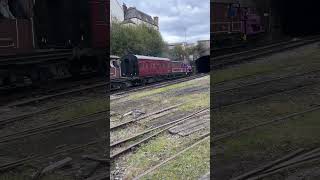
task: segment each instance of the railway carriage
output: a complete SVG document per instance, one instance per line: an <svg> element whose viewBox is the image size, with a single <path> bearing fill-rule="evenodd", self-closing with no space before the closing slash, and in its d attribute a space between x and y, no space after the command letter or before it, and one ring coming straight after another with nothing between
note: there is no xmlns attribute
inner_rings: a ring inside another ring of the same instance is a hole
<svg viewBox="0 0 320 180"><path fill-rule="evenodd" d="M192 68L188 65L180 61L172 61L167 58L156 57L137 55L129 54L124 56L120 59L120 66L114 65L119 63L119 61L114 58L111 58L110 71L111 82L111 86L115 88L121 88L134 85L138 85L143 84L179 77L188 75L192 73ZM120 72L120 77L115 74L115 72Z"/></svg>

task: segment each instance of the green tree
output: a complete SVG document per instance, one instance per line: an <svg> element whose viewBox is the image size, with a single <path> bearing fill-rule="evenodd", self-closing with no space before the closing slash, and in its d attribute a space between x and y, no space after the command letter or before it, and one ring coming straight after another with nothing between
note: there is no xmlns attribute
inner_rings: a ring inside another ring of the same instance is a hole
<svg viewBox="0 0 320 180"><path fill-rule="evenodd" d="M178 61L183 61L185 57L187 59L188 59L190 55L196 56L197 50L197 46L191 47L184 47L180 45L175 46L173 49L168 50L168 54L170 58Z"/></svg>
<svg viewBox="0 0 320 180"><path fill-rule="evenodd" d="M185 55L186 54L184 49L183 46L179 45L178 45L173 48L174 49L169 50L169 54L170 58L171 58L178 61L182 61Z"/></svg>
<svg viewBox="0 0 320 180"><path fill-rule="evenodd" d="M162 56L164 53L164 49L165 45L160 32L156 30L145 25L139 25L135 26L125 25L118 23L112 23L111 30L111 54L115 55L122 56L129 53L152 56Z"/></svg>

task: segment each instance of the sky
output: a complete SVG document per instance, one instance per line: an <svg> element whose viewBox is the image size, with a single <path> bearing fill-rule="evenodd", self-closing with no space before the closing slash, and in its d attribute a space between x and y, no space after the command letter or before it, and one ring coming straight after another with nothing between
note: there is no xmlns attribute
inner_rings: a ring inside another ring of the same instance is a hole
<svg viewBox="0 0 320 180"><path fill-rule="evenodd" d="M185 42L185 36L188 43L192 43L198 40L210 40L210 0L117 0L122 4L123 1L128 7L135 7L139 10L152 16L159 16L159 25L160 31L162 36L165 41L170 43L181 42Z"/></svg>

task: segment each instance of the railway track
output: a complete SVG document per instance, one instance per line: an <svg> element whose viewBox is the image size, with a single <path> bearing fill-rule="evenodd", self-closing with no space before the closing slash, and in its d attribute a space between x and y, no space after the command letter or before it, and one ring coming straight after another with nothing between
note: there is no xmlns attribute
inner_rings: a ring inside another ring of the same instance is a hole
<svg viewBox="0 0 320 180"><path fill-rule="evenodd" d="M200 144L210 139L210 133L207 133L198 138L195 143L189 144L191 145L187 147L170 157L166 159L158 164L152 167L143 173L133 179L134 180L138 180L149 174L153 172L157 169L169 162L173 160L184 153L194 148Z"/></svg>
<svg viewBox="0 0 320 180"><path fill-rule="evenodd" d="M20 159L12 162L1 165L0 166L0 172L4 172L17 167L20 166L24 165L33 161L37 161L52 157L59 155L65 155L65 153L70 152L81 149L85 149L89 147L90 146L95 145L104 141L106 141L106 139L98 139L100 140L95 140L85 144L66 148L61 150L55 151L55 152L44 155L31 155L25 158Z"/></svg>
<svg viewBox="0 0 320 180"><path fill-rule="evenodd" d="M320 40L319 36L314 36L312 37L305 38L295 41L287 41L273 44L258 48L236 53L221 56L217 57L214 57L212 62L214 62L210 64L212 70L224 68L230 65L232 65L240 63L244 61L248 61L253 59L259 57L267 55L274 53L283 51L295 48L309 44L311 44L319 41Z"/></svg>
<svg viewBox="0 0 320 180"><path fill-rule="evenodd" d="M318 83L317 78L312 79L307 77L320 72L320 70L313 70L308 72L300 73L296 73L289 75L265 80L246 84L235 87L226 88L218 89L212 89L211 95L215 97L215 101L211 107L213 109L217 109L238 104L272 96L273 95L284 93L288 93L288 92L307 87L315 86ZM279 85L275 86L272 86L272 82L276 84L282 82L286 82L286 83L290 82L290 79L293 84L287 84L281 87ZM300 81L296 80L300 78ZM251 91L248 90L251 88Z"/></svg>
<svg viewBox="0 0 320 180"><path fill-rule="evenodd" d="M175 79L168 81L157 83L154 84L154 83L141 87L133 87L126 90L123 90L119 92L118 91L114 91L110 94L113 96L115 96L115 98L111 98L111 100L118 99L120 95L120 97L125 97L121 95L126 95L126 94L139 91L146 90L154 88L159 88L175 84L183 82L188 81L199 78L209 75L207 74L195 74L197 75L192 75L192 76Z"/></svg>
<svg viewBox="0 0 320 180"><path fill-rule="evenodd" d="M15 140L22 139L31 136L35 136L35 135L47 133L60 130L66 128L67 128L84 125L100 121L106 120L108 111L102 111L96 113L72 119L54 122L55 123L50 123L31 128L25 130L10 134L0 136L0 144L11 142Z"/></svg>
<svg viewBox="0 0 320 180"><path fill-rule="evenodd" d="M261 179L275 174L283 171L287 169L297 167L300 165L312 162L319 162L320 153L316 153L306 157L290 157L285 156L280 159L253 170L240 176L233 178L233 180L248 179L252 180ZM240 135L250 131L253 131L261 127L269 126L291 120L296 121L297 119L292 120L292 118L303 116L306 114L314 112L320 110L320 105L313 105L313 107L299 111L276 117L271 119L258 122L253 125L243 126L237 129L221 133L219 133L214 137L213 141L217 143L225 140L229 138L237 137ZM299 90L304 89L306 90L310 88L318 85L318 83L312 82L308 83L303 83L300 85L277 92L272 92L267 94L263 96L258 96L251 98L241 101L231 103L220 106L213 107L212 111L213 110L219 110L223 108L243 103L252 102L259 99L265 98L272 97L276 95L286 94L292 91L296 91L299 92ZM277 77L277 78L246 84L250 86L255 86L261 84L266 88L270 87L269 83L276 81L282 81L291 78L295 79L296 77L303 76L314 73L318 73L318 70L315 70L307 72L301 73L297 73L287 76ZM237 92L243 88L243 90L248 89L246 85L217 90L216 93L221 93L229 91L233 92ZM259 86L258 86L255 88L264 88ZM308 81L308 78L305 79Z"/></svg>
<svg viewBox="0 0 320 180"><path fill-rule="evenodd" d="M110 131L113 131L119 128L129 125L129 124L137 122L152 116L168 111L176 108L182 105L183 104L176 104L178 105L171 106L167 108L154 112L151 113L143 116L136 119L134 119L114 125L110 127Z"/></svg>
<svg viewBox="0 0 320 180"><path fill-rule="evenodd" d="M256 43L252 42L242 43L227 47L219 48L213 48L212 51L212 57L216 57L226 55L232 53L236 53L240 52L247 51L254 48L258 48L274 44L283 42L287 42L291 40L290 38L282 38L284 39L268 42L260 42Z"/></svg>
<svg viewBox="0 0 320 180"><path fill-rule="evenodd" d="M82 102L85 100L80 100L78 101L74 101L69 103L61 104L63 105L54 106L46 108L39 109L35 111L34 112L21 114L13 117L5 118L1 120L0 121L0 127L6 126L10 124L14 123L18 121L25 121L29 118L31 118L37 115L46 113L48 112L57 110L62 109L65 107L70 106L68 105L73 105L75 103ZM88 99L87 101L89 101Z"/></svg>
<svg viewBox="0 0 320 180"><path fill-rule="evenodd" d="M111 160L115 160L117 158L121 155L128 152L137 147L141 146L142 144L147 142L153 138L169 130L169 129L174 127L188 120L193 117L195 117L203 113L209 112L209 108L205 108L205 109L200 110L188 115L176 120L172 121L169 122L147 130L129 137L115 142L111 143L110 147L112 151L112 149L122 145L131 141L133 141L140 138L140 139L142 139L137 142L135 142L120 150L110 155ZM149 134L152 134L146 137L145 136Z"/></svg>
<svg viewBox="0 0 320 180"><path fill-rule="evenodd" d="M0 172L6 172L11 169L24 165L35 162L37 164L40 162L46 162L50 159L55 158L57 156L74 156L78 157L77 153L83 153L81 152L74 153L74 151L79 150L85 150L89 147L97 147L94 145L98 145L107 142L106 137L97 138L95 134L97 130L90 127L99 125L106 121L106 116L109 111L102 111L97 113L92 114L67 120L59 121L51 123L44 124L39 126L26 129L16 132L4 134L0 137L0 144L2 147L15 148L19 149L20 143L25 144L25 138L31 137L39 143L38 146L41 146L43 140L41 136L45 135L45 141L49 141L53 143L51 148L43 148L44 150L40 150L35 152L31 152L32 146L28 147L22 147L25 149L22 154L25 157L12 162L0 165ZM85 138L82 138L81 140L70 137L57 140L56 137L62 136L67 131L73 132L72 135L77 138L77 129L81 129L80 133L86 133L87 130L88 132ZM12 154L8 156L16 156L19 154L17 150L16 154ZM74 142L68 142L71 140L77 140ZM105 148L103 150L99 152L104 152ZM89 133L93 130L92 134ZM28 141L32 141L30 138ZM91 128L90 130L87 126ZM105 144L102 145L105 147Z"/></svg>
<svg viewBox="0 0 320 180"><path fill-rule="evenodd" d="M320 148L315 148L308 150L306 150L302 148L299 149L288 154L280 158L266 164L251 171L234 178L231 180L242 180L246 179L255 180L264 178L286 170L292 168L297 168L302 165L310 163L318 162L320 157Z"/></svg>
<svg viewBox="0 0 320 180"><path fill-rule="evenodd" d="M30 105L39 103L43 101L46 101L60 97L63 97L68 95L72 95L88 91L93 90L99 88L106 88L108 84L109 83L103 82L98 82L98 83L81 87L77 87L70 90L66 90L61 92L55 93L49 95L45 95L40 97L33 98L25 100L22 100L17 102L13 102L6 105L6 107L11 107L9 108L16 107Z"/></svg>
<svg viewBox="0 0 320 180"><path fill-rule="evenodd" d="M311 70L311 71L300 73L294 73L290 75L283 76L270 79L256 82L252 83L244 84L246 85L241 85L234 87L226 88L218 90L213 90L212 94L213 93L224 93L228 91L231 91L236 90L236 91L240 89L245 88L252 86L263 85L269 83L275 82L278 81L287 80L291 78L296 78L302 76L309 75L311 74L320 72L320 70Z"/></svg>
<svg viewBox="0 0 320 180"><path fill-rule="evenodd" d="M246 180L244 179L257 180L278 173L287 169L297 167L307 163L315 162L320 160L320 147L312 150L308 151L301 155L299 153L305 150L301 149L290 154L284 156L279 159L264 165L263 166L241 175L236 177L232 178L232 180ZM225 133L216 135L213 139L214 142L217 142L225 140L229 138L235 137L252 130L254 130L260 127L266 126L286 121L288 121L292 118L302 116L309 113L320 110L320 106L318 104L316 107L310 108L303 111L293 113L283 116L275 118L271 120L262 122L254 125L242 128Z"/></svg>
<svg viewBox="0 0 320 180"><path fill-rule="evenodd" d="M6 126L12 123L19 121L24 121L37 115L46 113L57 110L62 109L65 107L81 102L90 101L90 99L87 99L83 100L78 100L63 104L46 108L41 108L33 112L28 113L24 113L16 116L7 118L0 120L0 127ZM111 98L112 100L121 98L128 93L132 92L136 92L142 90L151 89L157 87L163 87L168 86L173 84L187 81L205 76L205 75L200 74L202 75L197 75L180 79L177 79L172 81L164 82L157 84L152 84L147 86L141 87L135 87L126 91L120 92L115 92L115 98ZM101 84L103 85L96 85L75 90L65 92L54 95L45 96L15 103L9 104L8 107L17 107L35 103L38 103L45 100L53 99L57 97L62 96L76 92L84 90L87 90L91 88L97 88L102 87L106 84Z"/></svg>
<svg viewBox="0 0 320 180"><path fill-rule="evenodd" d="M105 82L100 82L93 84L80 87L73 88L73 89L47 95L42 96L40 97L32 98L15 102L10 103L5 106L10 108L28 105L37 104L41 102L46 101L53 99L70 95L78 94L84 92L97 89L100 88L104 88L107 90L109 83ZM162 82L154 83L141 87L134 87L128 88L124 90L111 90L111 92L107 92L106 96L110 95L119 96L129 93L156 87L163 87L171 85L177 83L183 82L202 77L208 75L206 74L198 74L188 77L180 78Z"/></svg>
<svg viewBox="0 0 320 180"><path fill-rule="evenodd" d="M317 107L310 108L306 110L289 114L284 116L278 117L271 120L262 122L251 126L249 126L235 130L220 134L216 134L218 135L214 136L213 141L217 142L220 141L224 140L228 138L234 137L235 135L239 135L248 131L264 126L279 122L288 120L291 118L299 116L316 111L319 111L320 109L320 105L315 106Z"/></svg>

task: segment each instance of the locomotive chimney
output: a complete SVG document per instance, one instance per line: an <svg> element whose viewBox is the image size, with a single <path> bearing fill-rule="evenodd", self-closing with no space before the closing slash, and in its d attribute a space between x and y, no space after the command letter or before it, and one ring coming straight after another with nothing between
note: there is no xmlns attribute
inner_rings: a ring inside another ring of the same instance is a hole
<svg viewBox="0 0 320 180"><path fill-rule="evenodd" d="M154 22L156 26L159 26L159 17L155 16L154 18Z"/></svg>

